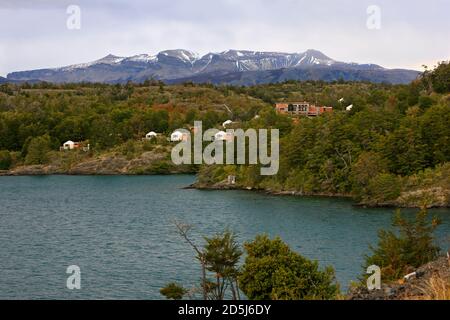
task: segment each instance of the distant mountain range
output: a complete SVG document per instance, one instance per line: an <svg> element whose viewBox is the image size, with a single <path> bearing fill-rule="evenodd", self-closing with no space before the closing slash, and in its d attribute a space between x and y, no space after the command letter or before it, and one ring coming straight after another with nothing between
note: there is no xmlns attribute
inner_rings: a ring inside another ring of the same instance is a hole
<svg viewBox="0 0 450 320"><path fill-rule="evenodd" d="M347 63L334 60L317 50L308 50L302 53L290 53L229 50L218 53L209 53L203 56L184 49L162 51L155 55L144 54L128 57L121 57L110 55L92 62L63 67L16 72L7 75L7 81L43 81L59 83L78 82L124 83L128 81L142 82L148 79L161 80L170 83L177 83L191 81L198 83L205 82L220 84L247 85L278 82L288 80L317 80L332 81L341 79L345 80L398 83L409 83L418 76L419 71L400 69L387 69L375 64L367 64Z"/></svg>

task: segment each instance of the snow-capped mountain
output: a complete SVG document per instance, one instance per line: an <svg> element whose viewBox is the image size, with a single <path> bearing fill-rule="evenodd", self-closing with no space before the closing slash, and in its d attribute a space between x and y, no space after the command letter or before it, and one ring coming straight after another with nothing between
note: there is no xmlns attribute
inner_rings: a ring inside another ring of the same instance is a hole
<svg viewBox="0 0 450 320"><path fill-rule="evenodd" d="M220 53L210 53L204 56L195 63L196 71L206 72L226 70L229 71L250 71L273 70L284 68L293 68L308 65L331 65L337 62L316 50L309 50L303 53L291 53L268 52L248 51L228 50Z"/></svg>
<svg viewBox="0 0 450 320"><path fill-rule="evenodd" d="M158 59L163 59L168 58L180 61L184 63L192 65L199 59L199 55L197 53L190 51L182 49L178 49L176 50L169 50L163 51L158 54Z"/></svg>
<svg viewBox="0 0 450 320"><path fill-rule="evenodd" d="M276 70L295 79L299 78L298 73L305 74L305 71L318 70L315 74L323 74L324 70L329 73L335 71L337 79L333 79L333 75L328 74L325 80L337 80L339 73L345 80L367 80L377 82L382 81L395 82L408 82L414 79L417 75L416 71L403 70L398 77L395 70L389 70L374 64L345 63L334 60L317 50L308 50L302 53L265 52L244 50L229 50L200 56L194 52L182 49L162 51L155 55L143 54L127 57L120 57L111 54L96 61L57 68L17 72L11 73L6 77L10 80L27 81L33 81L37 80L53 82L82 82L80 81L114 83L131 81L141 82L149 78L171 82L188 81L207 81L217 83L231 83L226 79L245 75L250 80L233 82L237 84L245 84L260 83L265 81L261 76L265 74L272 74ZM279 81L271 76L272 80L267 81ZM308 78L316 79L312 76ZM280 79L284 79L283 75Z"/></svg>
<svg viewBox="0 0 450 320"><path fill-rule="evenodd" d="M54 70L65 71L72 71L78 69L84 69L95 65L102 64L113 65L117 65L121 63L126 58L122 57L120 57L110 54L98 60L92 62L73 65L68 66L54 69Z"/></svg>

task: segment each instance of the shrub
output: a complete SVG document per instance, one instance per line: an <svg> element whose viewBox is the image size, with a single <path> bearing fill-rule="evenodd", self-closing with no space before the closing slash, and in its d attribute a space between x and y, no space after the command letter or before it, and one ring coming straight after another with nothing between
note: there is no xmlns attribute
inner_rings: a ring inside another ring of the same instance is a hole
<svg viewBox="0 0 450 320"><path fill-rule="evenodd" d="M434 101L431 97L427 96L421 96L419 99L419 105L420 109L425 110L431 107L434 103Z"/></svg>
<svg viewBox="0 0 450 320"><path fill-rule="evenodd" d="M334 299L338 293L338 288L334 281L334 272L332 268L328 267L324 271L320 271L317 261L311 261L290 249L280 238L270 239L266 236L257 236L254 241L244 245L247 255L239 280L240 286L243 291L249 299L256 300L278 299L287 300L314 299Z"/></svg>
<svg viewBox="0 0 450 320"><path fill-rule="evenodd" d="M400 178L392 174L386 173L381 173L376 176L370 180L367 190L367 194L364 198L370 202L381 203L398 198L400 196L401 188L401 183Z"/></svg>
<svg viewBox="0 0 450 320"><path fill-rule="evenodd" d="M143 150L146 151L152 151L154 149L157 142L156 143L156 139L151 139L153 140L145 140L142 145Z"/></svg>
<svg viewBox="0 0 450 320"><path fill-rule="evenodd" d="M210 283L211 285L208 291L212 298L218 300L223 300L225 296L228 287L231 288L233 299L236 299L238 295L237 290L236 278L239 272L237 266L242 253L240 246L237 242L235 234L228 230L225 230L222 234L217 234L211 238L205 237L206 243L204 247L203 256L206 270L210 272L214 275L215 281Z"/></svg>
<svg viewBox="0 0 450 320"><path fill-rule="evenodd" d="M126 156L132 156L136 151L135 141L129 140L123 144L121 150L123 155Z"/></svg>
<svg viewBox="0 0 450 320"><path fill-rule="evenodd" d="M10 153L8 152L10 151L2 150L4 151L0 151L0 170L6 170L10 169L12 162L12 158Z"/></svg>
<svg viewBox="0 0 450 320"><path fill-rule="evenodd" d="M163 162L157 162L151 165L149 171L153 174L166 174L170 173L171 166L170 163L162 161Z"/></svg>
<svg viewBox="0 0 450 320"><path fill-rule="evenodd" d="M226 296L231 296L233 300L239 299L239 292L237 278L239 271L237 265L242 254L240 247L233 232L226 230L210 238L204 236L205 244L203 247L197 246L191 237L190 233L192 226L174 222L181 237L189 244L196 254L196 259L200 264L202 274L200 286L202 294L204 300L224 300ZM171 283L159 291L169 299L181 299L183 295L188 292L175 283Z"/></svg>
<svg viewBox="0 0 450 320"><path fill-rule="evenodd" d="M306 194L310 193L314 191L315 181L313 174L306 169L301 170L297 169L296 170L292 170L286 180L285 185L286 189L300 192L301 194L305 193Z"/></svg>
<svg viewBox="0 0 450 320"><path fill-rule="evenodd" d="M25 164L29 165L44 164L48 162L49 158L48 154L51 150L51 140L48 134L43 136L35 137L30 140L27 150L27 154L25 158Z"/></svg>
<svg viewBox="0 0 450 320"><path fill-rule="evenodd" d="M175 283L169 283L167 286L161 289L160 290L161 295L165 296L167 299L178 300L182 300L184 295L187 293L187 290L181 286Z"/></svg>
<svg viewBox="0 0 450 320"><path fill-rule="evenodd" d="M442 61L444 62L439 63L438 67L431 73L431 80L433 88L436 92L441 93L445 93L450 92L450 64L447 60L447 62Z"/></svg>
<svg viewBox="0 0 450 320"><path fill-rule="evenodd" d="M359 156L357 160L352 166L351 178L352 184L352 190L357 198L361 198L367 191L370 180L377 176L378 174L383 173L387 171L387 165L385 161L380 154L373 152L362 152Z"/></svg>
<svg viewBox="0 0 450 320"><path fill-rule="evenodd" d="M420 210L413 221L409 221L402 216L398 209L394 216L392 225L398 229L398 235L392 231L380 230L378 246L376 248L370 247L373 254L366 257L366 268L371 265L376 265L380 267L382 272L382 276L384 280L395 280L410 272L411 270L437 258L440 249L434 245L433 232L440 223L435 217L429 223L427 210Z"/></svg>

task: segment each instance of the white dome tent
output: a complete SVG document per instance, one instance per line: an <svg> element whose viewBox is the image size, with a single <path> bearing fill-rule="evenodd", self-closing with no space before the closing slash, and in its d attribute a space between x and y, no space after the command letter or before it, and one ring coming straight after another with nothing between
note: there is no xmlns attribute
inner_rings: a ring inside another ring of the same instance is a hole
<svg viewBox="0 0 450 320"><path fill-rule="evenodd" d="M75 148L75 142L74 142L70 140L66 141L63 145L63 149L66 150L71 150Z"/></svg>
<svg viewBox="0 0 450 320"><path fill-rule="evenodd" d="M225 120L227 121L223 122L222 126L224 127L222 128L225 128L230 125L233 124L233 121L229 120Z"/></svg>
<svg viewBox="0 0 450 320"><path fill-rule="evenodd" d="M150 131L150 132L146 134L145 138L148 140L149 140L153 139L157 137L157 133L153 132L155 131Z"/></svg>
<svg viewBox="0 0 450 320"><path fill-rule="evenodd" d="M234 137L232 133L223 131L218 131L214 136L214 140L219 141L231 141L233 138Z"/></svg>
<svg viewBox="0 0 450 320"><path fill-rule="evenodd" d="M179 130L177 130L173 132L170 137L170 141L175 142L177 142L187 140L187 133L185 133Z"/></svg>

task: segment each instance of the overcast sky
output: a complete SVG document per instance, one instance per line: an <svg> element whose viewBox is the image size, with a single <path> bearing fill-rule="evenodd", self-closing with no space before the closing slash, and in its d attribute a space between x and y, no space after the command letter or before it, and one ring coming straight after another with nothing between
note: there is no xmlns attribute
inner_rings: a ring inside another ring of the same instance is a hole
<svg viewBox="0 0 450 320"><path fill-rule="evenodd" d="M421 69L421 64L434 65L438 61L450 59L450 0L369 0L156 0L0 0L0 75L5 76L8 72L66 65L96 60L110 53L121 56L128 56L144 53L153 54L166 49L185 48L202 54L230 49L245 49L263 51L302 52L309 48L319 50L334 59L347 62L376 63L389 68L404 68ZM81 30L69 30L65 24L69 16L66 11L71 4L80 6L81 12ZM381 10L381 29L367 28L367 9L369 5L377 5Z"/></svg>

